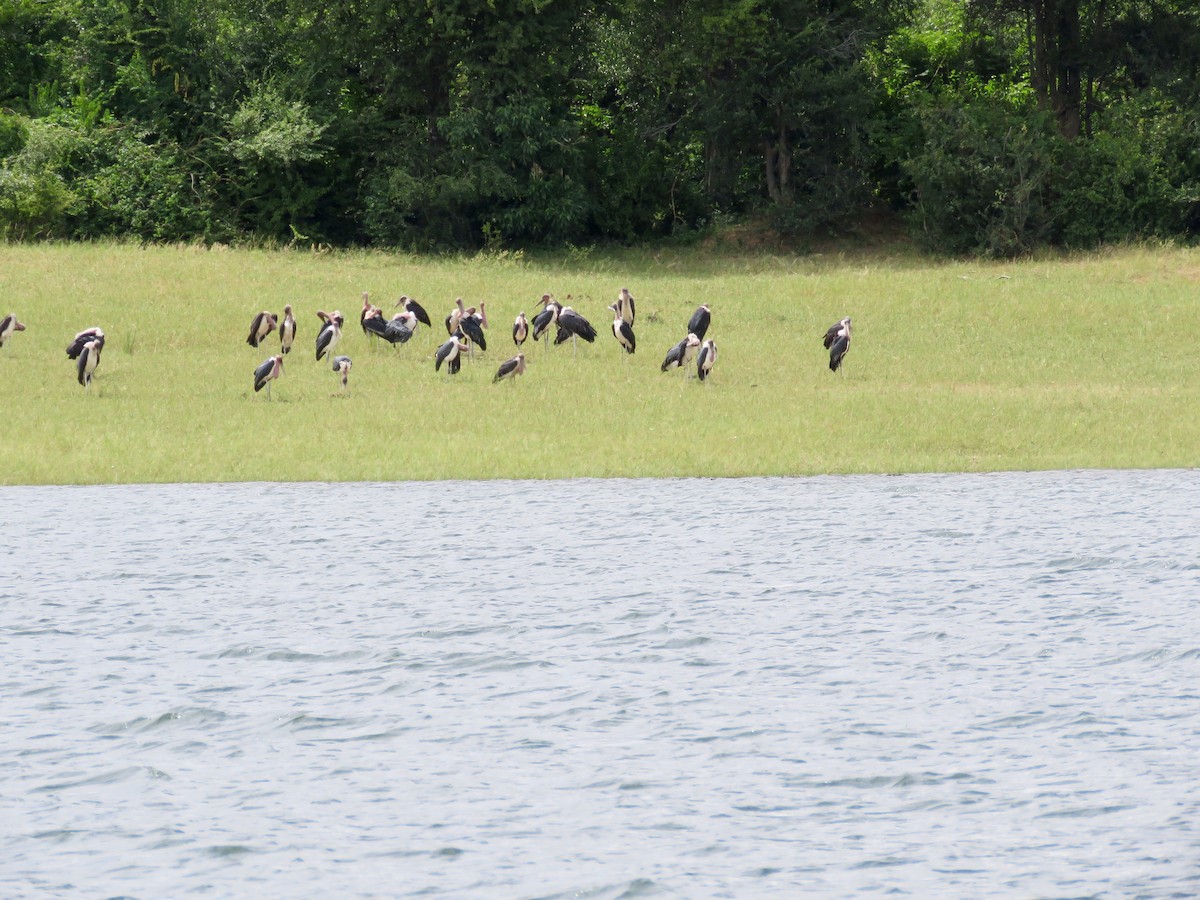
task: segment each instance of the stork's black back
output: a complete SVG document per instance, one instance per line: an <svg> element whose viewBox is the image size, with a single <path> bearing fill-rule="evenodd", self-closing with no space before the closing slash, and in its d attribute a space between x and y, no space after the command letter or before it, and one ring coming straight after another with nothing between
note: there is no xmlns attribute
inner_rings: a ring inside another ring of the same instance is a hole
<svg viewBox="0 0 1200 900"><path fill-rule="evenodd" d="M849 347L850 339L848 334L843 331L836 336L830 347L830 355L829 366L832 371L837 371L841 365L844 357Z"/></svg>
<svg viewBox="0 0 1200 900"><path fill-rule="evenodd" d="M564 310L559 313L558 320L559 329L555 339L556 344L562 343L574 334L590 343L595 341L596 331L584 317L573 310Z"/></svg>
<svg viewBox="0 0 1200 900"><path fill-rule="evenodd" d="M76 336L68 346L66 350L67 357L73 360L77 359L86 343L94 339L98 339L103 347L103 339L96 329L89 329Z"/></svg>
<svg viewBox="0 0 1200 900"><path fill-rule="evenodd" d="M391 320L385 324L381 333L384 338L390 343L394 344L407 342L411 337L413 332L401 321L397 320Z"/></svg>
<svg viewBox="0 0 1200 900"><path fill-rule="evenodd" d="M410 297L405 304L405 309L416 316L417 321L431 328L431 320L428 313L420 303Z"/></svg>
<svg viewBox="0 0 1200 900"><path fill-rule="evenodd" d="M685 338L669 350L661 367L661 371L665 372L674 367L679 367L682 363L684 352L687 345L687 339Z"/></svg>
<svg viewBox="0 0 1200 900"><path fill-rule="evenodd" d="M254 370L254 392L258 392L264 387L267 382L267 378L274 366L274 357L268 359Z"/></svg>
<svg viewBox="0 0 1200 900"><path fill-rule="evenodd" d="M619 335L626 343L622 344L622 348L629 354L634 354L636 347L636 338L633 330L629 323L621 319L618 324L614 323L614 328L619 331Z"/></svg>
<svg viewBox="0 0 1200 900"><path fill-rule="evenodd" d="M91 346L84 346L78 355L76 363L77 369L78 383L82 386L86 386L91 379L91 375L86 370L90 355L99 351L94 344Z"/></svg>
<svg viewBox="0 0 1200 900"><path fill-rule="evenodd" d="M381 337L386 337L387 328L389 323L380 316L373 316L362 319L362 324L364 332L373 333Z"/></svg>
<svg viewBox="0 0 1200 900"><path fill-rule="evenodd" d="M830 349L833 343L841 332L848 329L849 323L849 318L841 320L829 328L825 333L823 339L823 345L826 349Z"/></svg>
<svg viewBox="0 0 1200 900"><path fill-rule="evenodd" d="M533 327L532 338L536 341L542 336L553 322L555 315L555 310L548 306L541 312L536 315L533 320Z"/></svg>
<svg viewBox="0 0 1200 900"><path fill-rule="evenodd" d="M323 325L316 339L316 360L321 360L333 339L335 325L331 320Z"/></svg>
<svg viewBox="0 0 1200 900"><path fill-rule="evenodd" d="M449 340L443 343L435 353L435 371L440 371L441 364L446 361L450 354L455 351L457 338L452 336Z"/></svg>
<svg viewBox="0 0 1200 900"><path fill-rule="evenodd" d="M461 329L472 342L479 346L481 350L486 351L486 337L479 321L472 316L464 316L460 323Z"/></svg>
<svg viewBox="0 0 1200 900"><path fill-rule="evenodd" d="M503 362L498 369L496 374L493 379L493 383L496 383L516 370L520 362L519 357L513 357Z"/></svg>

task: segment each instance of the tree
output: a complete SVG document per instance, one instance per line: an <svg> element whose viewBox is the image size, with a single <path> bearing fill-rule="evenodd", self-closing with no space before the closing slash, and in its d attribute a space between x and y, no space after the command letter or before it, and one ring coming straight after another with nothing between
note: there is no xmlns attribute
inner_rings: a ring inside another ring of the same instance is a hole
<svg viewBox="0 0 1200 900"><path fill-rule="evenodd" d="M1159 0L1149 5L1136 0L980 0L969 7L981 27L1001 28L1016 22L1024 31L1027 78L1041 108L1055 114L1059 133L1070 141L1092 130L1092 117L1113 97L1127 97L1129 93L1155 83L1185 84L1193 100L1200 85L1200 8L1187 0Z"/></svg>

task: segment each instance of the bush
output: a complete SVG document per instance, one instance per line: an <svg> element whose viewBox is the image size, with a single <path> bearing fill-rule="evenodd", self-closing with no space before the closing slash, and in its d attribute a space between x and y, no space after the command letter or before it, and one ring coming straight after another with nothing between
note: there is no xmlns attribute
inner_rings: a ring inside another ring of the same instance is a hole
<svg viewBox="0 0 1200 900"><path fill-rule="evenodd" d="M181 152L171 142L152 142L146 132L126 127L112 127L93 132L79 154L74 189L79 201L72 222L74 237L133 236L152 241L179 241L201 236L212 238L228 236L215 222L213 211L214 200L203 179L191 172Z"/></svg>
<svg viewBox="0 0 1200 900"><path fill-rule="evenodd" d="M1130 100L1108 110L1103 123L1106 130L1089 140L1078 140L1064 149L1061 180L1056 186L1053 208L1052 240L1072 248L1090 247L1100 243L1142 237L1178 235L1186 231L1197 179L1187 169L1188 158L1193 156L1197 138L1195 120L1168 106Z"/></svg>
<svg viewBox="0 0 1200 900"><path fill-rule="evenodd" d="M1013 110L1003 102L985 99L968 101L951 98L922 111L920 119L925 139L922 148L902 162L903 171L911 183L915 201L913 215L921 236L936 249L958 253L974 253L1007 258L1029 252L1046 238L1049 230L1048 188L1060 143L1048 117L1026 110Z"/></svg>
<svg viewBox="0 0 1200 900"><path fill-rule="evenodd" d="M0 138L11 150L0 162L0 236L7 240L25 240L37 238L66 236L67 230L67 213L77 205L77 199L63 176L62 171L79 141L78 135L68 128L52 122L18 117L5 117Z"/></svg>

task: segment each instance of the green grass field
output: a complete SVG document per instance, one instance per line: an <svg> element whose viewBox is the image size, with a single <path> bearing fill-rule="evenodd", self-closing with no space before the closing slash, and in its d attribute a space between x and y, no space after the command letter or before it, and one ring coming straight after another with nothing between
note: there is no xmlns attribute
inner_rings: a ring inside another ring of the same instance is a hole
<svg viewBox="0 0 1200 900"><path fill-rule="evenodd" d="M1200 462L1200 251L1134 248L1074 258L1004 264L931 262L910 256L744 256L694 249L656 253L576 254L548 259L411 257L387 254L41 245L0 247L0 315L13 311L28 327L0 351L0 481L9 484L276 480L354 480L773 475L1193 466ZM498 364L514 352L508 330L518 310L532 316L546 290L586 315L600 334L595 345L526 348L530 368L516 383L490 383ZM432 353L445 336L440 322L458 295L469 305L488 301L489 350L454 378L433 371ZM244 342L254 312L293 304L302 332L269 401L252 390L252 372L279 344L253 349ZM364 289L387 311L401 293L419 298L436 322L399 349L369 343L357 324ZM707 384L658 367L698 303L710 304L720 359ZM355 360L347 397L328 365L313 358L318 309L340 309L348 320L339 352ZM63 350L76 331L96 324L108 340L92 391L86 397ZM609 305L624 285L638 300L638 353L626 358L611 335ZM831 374L819 338L843 314L855 317L854 341L842 375Z"/></svg>

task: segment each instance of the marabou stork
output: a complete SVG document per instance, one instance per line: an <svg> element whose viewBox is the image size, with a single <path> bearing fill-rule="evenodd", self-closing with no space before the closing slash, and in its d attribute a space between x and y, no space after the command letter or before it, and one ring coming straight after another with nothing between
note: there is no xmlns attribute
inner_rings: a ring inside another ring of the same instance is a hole
<svg viewBox="0 0 1200 900"><path fill-rule="evenodd" d="M683 368L688 365L691 357L699 346L701 342L695 334L689 333L686 337L669 350L661 366L661 371L665 372L674 368Z"/></svg>
<svg viewBox="0 0 1200 900"><path fill-rule="evenodd" d="M381 336L384 322L381 308L371 303L369 299L369 292L362 292L363 308L360 314L360 324L365 335L373 334Z"/></svg>
<svg viewBox="0 0 1200 900"><path fill-rule="evenodd" d="M525 356L522 352L502 363L493 379L493 384L507 378L513 378L524 373L526 367Z"/></svg>
<svg viewBox="0 0 1200 900"><path fill-rule="evenodd" d="M830 351L830 357L829 364L830 370L836 372L840 368L845 355L849 349L852 329L850 317L845 317L825 332L823 339L823 346Z"/></svg>
<svg viewBox="0 0 1200 900"><path fill-rule="evenodd" d="M90 386L95 371L99 364L101 354L104 344L104 336L100 335L85 342L80 349L76 360L77 376L79 384L84 387L86 392Z"/></svg>
<svg viewBox="0 0 1200 900"><path fill-rule="evenodd" d="M413 335L417 326L417 318L414 313L406 311L397 314L385 324L382 337L393 345L406 343Z"/></svg>
<svg viewBox="0 0 1200 900"><path fill-rule="evenodd" d="M636 339L632 328L628 321L624 319L620 302L612 304L609 308L613 310L615 318L612 324L612 331L615 338L627 354L634 354L636 346Z"/></svg>
<svg viewBox="0 0 1200 900"><path fill-rule="evenodd" d="M91 340L99 339L101 347L103 346L104 337L104 333L102 329L98 327L93 327L84 330L76 334L66 349L67 358L74 360L79 357L85 344Z"/></svg>
<svg viewBox="0 0 1200 900"><path fill-rule="evenodd" d="M629 292L627 288L623 287L619 293L617 302L618 310L622 319L632 328L635 318L635 300Z"/></svg>
<svg viewBox="0 0 1200 900"><path fill-rule="evenodd" d="M689 321L687 329L689 334L695 334L702 342L711 322L711 309L706 305L701 305L696 310Z"/></svg>
<svg viewBox="0 0 1200 900"><path fill-rule="evenodd" d="M536 343L545 333L548 347L549 338L548 331L551 325L555 325L562 306L555 301L550 293L543 295L540 301L544 308L541 312L536 315L533 321L533 327L531 337Z"/></svg>
<svg viewBox="0 0 1200 900"><path fill-rule="evenodd" d="M254 392L259 392L266 385L268 401L271 397L271 382L281 376L283 368L283 355L276 355L267 359L254 370Z"/></svg>
<svg viewBox="0 0 1200 900"><path fill-rule="evenodd" d="M295 339L296 333L296 322L291 305L285 305L283 318L279 325L279 333L281 344L281 350L284 355L289 353Z"/></svg>
<svg viewBox="0 0 1200 900"><path fill-rule="evenodd" d="M842 330L850 331L851 325L851 317L844 317L838 322L828 328L823 337L823 346L828 350Z"/></svg>
<svg viewBox="0 0 1200 900"><path fill-rule="evenodd" d="M343 355L339 355L332 360L332 370L336 373L340 375L343 391L347 389L349 373L352 367L352 361L350 357Z"/></svg>
<svg viewBox="0 0 1200 900"><path fill-rule="evenodd" d="M461 312L459 324L463 332L473 345L478 345L483 352L487 349L486 337L483 330L485 326L486 318L484 314L476 311L475 307L462 308L462 301L460 297L457 302Z"/></svg>
<svg viewBox="0 0 1200 900"><path fill-rule="evenodd" d="M523 344L528 337L529 333L529 324L523 311L515 318L512 328L512 337L515 345L519 347Z"/></svg>
<svg viewBox="0 0 1200 900"><path fill-rule="evenodd" d="M275 315L267 311L261 311L255 315L251 325L247 343L253 347L258 347L260 342L275 331L277 323L277 319Z"/></svg>
<svg viewBox="0 0 1200 900"><path fill-rule="evenodd" d="M406 312L412 313L415 316L416 320L427 327L431 327L431 320L426 310L418 301L403 294L397 302L396 307L403 306Z"/></svg>
<svg viewBox="0 0 1200 900"><path fill-rule="evenodd" d="M377 338L386 338L386 333L388 322L382 316L382 311L377 315L370 316L362 320L361 324L365 333L369 335L373 335Z"/></svg>
<svg viewBox="0 0 1200 900"><path fill-rule="evenodd" d="M554 343L559 344L565 342L569 336L573 344L573 352L577 349L576 338L581 337L589 343L595 342L596 332L587 319L568 306L563 306L558 314L557 321L558 329Z"/></svg>
<svg viewBox="0 0 1200 900"><path fill-rule="evenodd" d="M447 364L448 374L457 375L461 366L461 354L469 348L462 334L457 333L439 347L435 354L435 371L439 371L443 361Z"/></svg>
<svg viewBox="0 0 1200 900"><path fill-rule="evenodd" d="M456 298L456 304L444 320L448 335L453 336L459 331L460 323L464 313L462 298Z"/></svg>
<svg viewBox="0 0 1200 900"><path fill-rule="evenodd" d="M317 336L315 344L316 348L316 358L319 362L326 353L331 353L341 337L341 329L345 321L339 310L332 313L326 313L322 311L317 311L317 315L322 319L323 324Z"/></svg>
<svg viewBox="0 0 1200 900"><path fill-rule="evenodd" d="M700 348L697 358L697 373L699 380L703 382L711 372L717 357L717 349L714 341L710 339L704 341Z"/></svg>
<svg viewBox="0 0 1200 900"><path fill-rule="evenodd" d="M0 349L2 349L7 341L15 332L26 330L26 326L16 319L15 313L11 313L0 320Z"/></svg>

